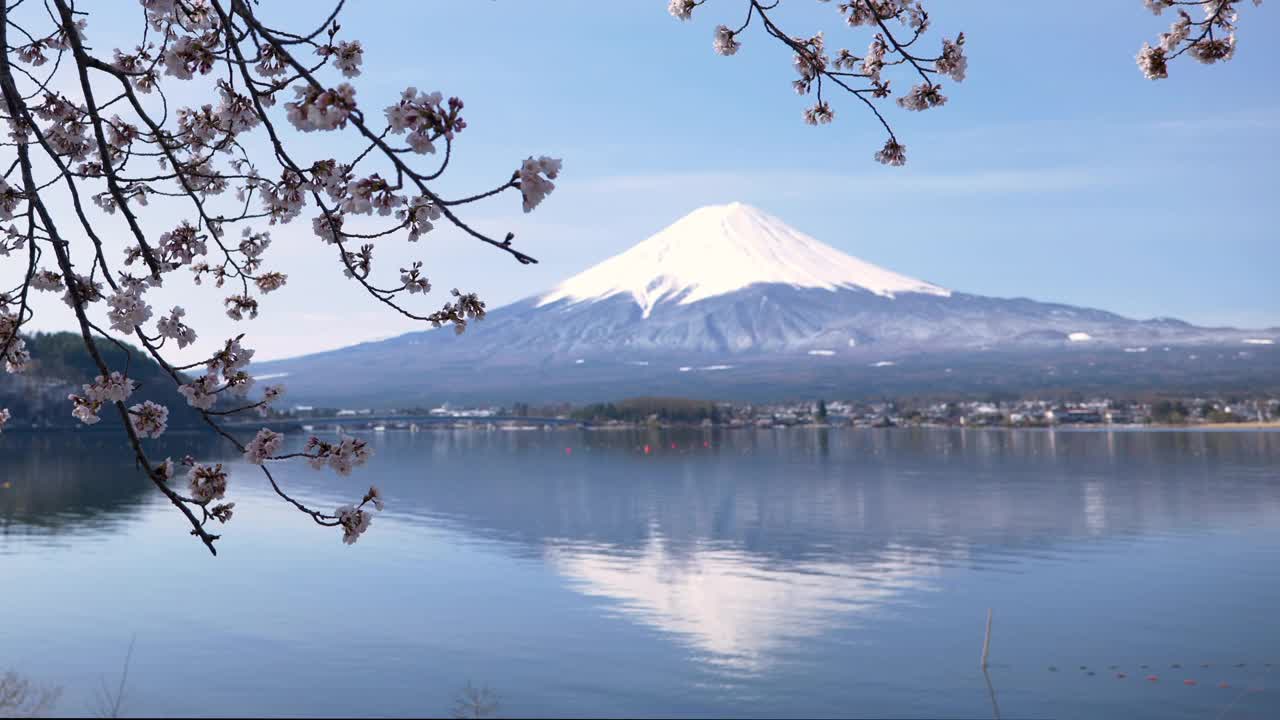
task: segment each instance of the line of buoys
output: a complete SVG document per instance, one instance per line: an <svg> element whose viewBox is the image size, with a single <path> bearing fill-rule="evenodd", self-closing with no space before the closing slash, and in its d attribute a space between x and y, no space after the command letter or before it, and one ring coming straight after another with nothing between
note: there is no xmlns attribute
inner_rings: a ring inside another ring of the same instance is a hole
<svg viewBox="0 0 1280 720"><path fill-rule="evenodd" d="M1199 681L1192 678L1187 678L1182 681L1183 686L1199 686ZM1157 674L1150 674L1145 676L1145 680L1152 683L1157 683L1161 680ZM1089 670L1087 665L1082 665L1078 667L1087 676L1096 676L1096 671ZM1217 682L1216 687L1222 689L1229 689L1233 686L1226 680ZM1113 673L1115 679L1128 679L1128 674L1123 671L1117 671ZM1051 672L1059 672L1059 667L1051 665L1046 668ZM1247 692L1262 692L1263 688L1248 688ZM1113 665L1108 668L1114 670L1121 666ZM1176 668L1181 665L1176 663L1170 666ZM1239 664L1234 667L1245 667L1245 664ZM1207 663L1201 667L1208 667ZM1143 668L1148 667L1143 664Z"/></svg>
<svg viewBox="0 0 1280 720"><path fill-rule="evenodd" d="M1249 667L1249 664L1245 662L1241 662L1230 665L1233 668L1240 669ZM1107 665L1108 671L1115 671L1120 670L1122 666L1117 664ZM1183 664L1179 663L1170 663L1169 669L1183 669ZM1199 668L1210 668L1215 666L1211 663L1205 662L1199 664ZM1051 672L1055 672L1059 671L1059 667L1055 665L1048 665L1047 670ZM1136 667L1143 670L1148 670L1152 666L1148 664L1141 664ZM1089 665L1079 665L1078 668L1081 672L1090 670ZM1273 663L1269 662L1259 664L1267 669L1273 667Z"/></svg>

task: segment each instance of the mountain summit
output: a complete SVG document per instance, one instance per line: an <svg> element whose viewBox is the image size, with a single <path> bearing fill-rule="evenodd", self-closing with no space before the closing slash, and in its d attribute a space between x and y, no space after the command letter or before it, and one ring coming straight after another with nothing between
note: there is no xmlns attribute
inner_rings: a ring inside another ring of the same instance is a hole
<svg viewBox="0 0 1280 720"><path fill-rule="evenodd" d="M627 250L559 284L536 301L539 307L561 301L578 302L599 300L620 295L632 297L647 319L656 304L666 301L686 305L737 291L758 284L778 284L797 288L860 289L888 298L900 293L924 293L941 296L951 295L946 289L887 270L848 255L787 226L782 221L751 206L736 202L697 209L658 233Z"/></svg>
<svg viewBox="0 0 1280 720"><path fill-rule="evenodd" d="M1104 311L1019 298L1003 299L953 291L858 260L791 228L778 219L745 204L732 204L699 208L653 236L540 294L499 308L458 336L446 331L423 331L331 352L254 365L254 372L285 375L291 398L312 405L420 406L437 402L593 401L647 393L730 399L772 399L802 396L852 397L865 394L1030 392L1039 389L1170 388L1254 389L1275 387L1280 374L1279 330L1248 332L1226 328L1202 328L1169 318L1141 321Z"/></svg>

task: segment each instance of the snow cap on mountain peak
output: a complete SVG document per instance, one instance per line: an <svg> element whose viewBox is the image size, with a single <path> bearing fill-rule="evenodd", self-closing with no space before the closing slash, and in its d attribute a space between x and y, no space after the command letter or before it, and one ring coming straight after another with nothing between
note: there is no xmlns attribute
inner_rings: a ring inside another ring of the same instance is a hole
<svg viewBox="0 0 1280 720"><path fill-rule="evenodd" d="M566 280L538 299L538 307L562 300L576 303L629 294L648 316L659 302L672 301L688 304L763 283L832 290L859 289L890 298L905 292L949 296L949 290L878 267L846 254L785 225L782 221L742 202L700 207L642 242Z"/></svg>

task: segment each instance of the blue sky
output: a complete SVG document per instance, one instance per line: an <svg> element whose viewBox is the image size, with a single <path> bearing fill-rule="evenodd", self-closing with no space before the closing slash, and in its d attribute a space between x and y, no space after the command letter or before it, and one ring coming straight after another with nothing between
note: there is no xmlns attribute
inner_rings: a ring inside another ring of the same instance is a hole
<svg viewBox="0 0 1280 720"><path fill-rule="evenodd" d="M562 157L566 167L557 191L534 214L522 215L515 194L471 207L466 217L495 235L514 230L519 245L542 261L529 268L447 231L426 237L419 248L436 287L475 290L493 307L532 294L633 244L701 205L739 200L755 205L809 234L870 262L961 291L1066 302L1142 317L1169 315L1204 324L1280 327L1280 248L1276 198L1280 127L1280 45L1280 8L1243 4L1237 56L1225 66L1206 67L1179 61L1166 81L1146 81L1133 62L1137 49L1171 21L1151 16L1140 0L931 2L935 32L966 32L970 71L964 84L944 83L947 106L917 114L886 106L910 159L906 168L884 168L871 159L885 137L871 117L843 97L835 97L836 122L820 128L801 122L805 100L792 93L790 57L775 41L748 32L736 57L719 57L711 49L714 25L740 23L744 2L711 0L684 24L667 15L666 0L520 2L516 0L352 2L343 16L343 35L363 40L366 50L358 97L381 108L408 85L463 97L469 125L456 146L454 171L441 189L456 194L500 182L529 153ZM274 232L290 262L290 286L266 299L263 316L247 327L262 358L290 355L413 330L344 283L329 254L318 255L308 228L300 223ZM795 35L825 30L829 46L864 50L869 37L840 23L833 4L788 0L775 15ZM319 16L304 3L271 3L270 14ZM106 25L89 37L109 45L116 29ZM215 306L205 337L222 332Z"/></svg>

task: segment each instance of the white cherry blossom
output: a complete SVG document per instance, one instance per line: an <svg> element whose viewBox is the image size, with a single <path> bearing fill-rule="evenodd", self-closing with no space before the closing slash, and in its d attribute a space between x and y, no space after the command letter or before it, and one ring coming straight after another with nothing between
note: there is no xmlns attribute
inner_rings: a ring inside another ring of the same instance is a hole
<svg viewBox="0 0 1280 720"><path fill-rule="evenodd" d="M521 191L524 197L523 208L526 213L530 212L535 208L554 190L555 186L551 181L557 178L562 166L561 160L542 156L536 159L530 157L523 162L518 173Z"/></svg>
<svg viewBox="0 0 1280 720"><path fill-rule="evenodd" d="M244 457L247 462L260 465L278 453L283 443L283 435L263 427L246 446Z"/></svg>
<svg viewBox="0 0 1280 720"><path fill-rule="evenodd" d="M221 463L213 465L205 465L197 463L192 466L187 476L189 486L192 497L199 503L205 504L214 500L224 498L227 487L228 476Z"/></svg>
<svg viewBox="0 0 1280 720"><path fill-rule="evenodd" d="M343 530L343 542L350 545L355 543L366 530L371 526L372 516L368 511L349 505L338 507L335 513Z"/></svg>
<svg viewBox="0 0 1280 720"><path fill-rule="evenodd" d="M179 348L184 348L194 343L197 337L196 332L181 320L187 313L181 306L176 306L171 310L169 315L160 319L157 324L157 330L161 337L173 339L177 342Z"/></svg>
<svg viewBox="0 0 1280 720"><path fill-rule="evenodd" d="M670 0L668 8L671 15L681 20L689 20L696 5L695 0Z"/></svg>
<svg viewBox="0 0 1280 720"><path fill-rule="evenodd" d="M716 28L714 36L713 48L717 54L725 56L731 56L737 53L741 46L740 42L736 40L734 32L726 26L721 25Z"/></svg>
<svg viewBox="0 0 1280 720"><path fill-rule="evenodd" d="M143 403L135 405L129 408L129 419L135 432L142 438L159 438L167 428L168 415L169 411L166 407L148 400Z"/></svg>

